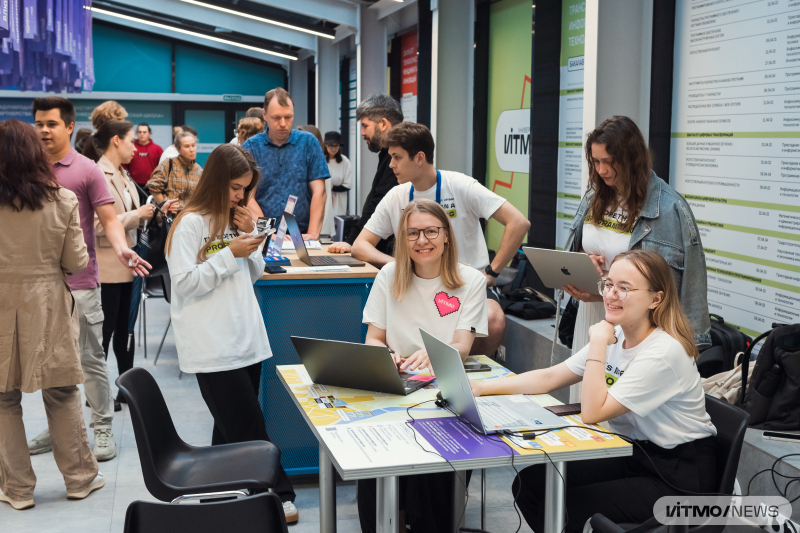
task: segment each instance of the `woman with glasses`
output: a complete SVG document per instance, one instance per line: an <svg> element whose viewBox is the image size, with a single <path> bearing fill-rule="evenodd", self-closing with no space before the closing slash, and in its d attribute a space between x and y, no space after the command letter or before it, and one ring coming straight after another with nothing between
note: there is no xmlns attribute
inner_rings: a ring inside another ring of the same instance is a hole
<svg viewBox="0 0 800 533"><path fill-rule="evenodd" d="M366 344L390 347L400 372L430 369L428 356L418 329L423 328L438 338L449 340L465 360L476 336L485 337L488 333L488 319L486 297L486 278L481 272L469 266L458 263L458 252L448 215L438 203L424 198L409 202L401 217L395 245L395 261L384 266L376 277L363 314L363 322L369 325ZM401 510L405 510L405 519L415 533L451 531L451 513L444 511L452 506L453 473L444 473L402 477L400 483ZM375 480L365 480L358 483L358 499L359 515L363 532L374 532L376 527Z"/></svg>
<svg viewBox="0 0 800 533"><path fill-rule="evenodd" d="M635 441L632 457L572 462L566 477L567 532L581 532L586 521L596 513L602 513L614 523L641 523L652 517L654 503L663 496L680 495L685 491L700 493L714 492L717 483L714 441L716 430L705 409L705 397L695 362L699 355L695 344L693 328L680 303L670 266L661 255L652 251L635 250L619 253L613 261L606 279L600 282L599 293L604 305L604 318L589 329L590 343L574 355L556 366L498 380L471 383L475 396L506 394L544 394L582 381L581 416L583 422L594 424L607 421L613 431ZM530 527L537 533L542 533L544 522L545 464L525 468L515 479L512 489L517 503Z"/></svg>
<svg viewBox="0 0 800 533"><path fill-rule="evenodd" d="M711 345L708 313L705 259L698 228L689 205L674 189L655 174L649 149L637 125L626 116L614 116L601 124L588 135L585 151L589 169L589 187L578 207L564 250L588 253L603 276L618 253L633 249L653 250L660 254L669 265L680 302L694 327L694 342L700 349ZM564 290L580 302L575 326L572 353L578 353L589 341L589 327L601 320L605 314L600 295L583 292L569 284ZM577 387L572 390L570 401L577 401L581 391Z"/></svg>

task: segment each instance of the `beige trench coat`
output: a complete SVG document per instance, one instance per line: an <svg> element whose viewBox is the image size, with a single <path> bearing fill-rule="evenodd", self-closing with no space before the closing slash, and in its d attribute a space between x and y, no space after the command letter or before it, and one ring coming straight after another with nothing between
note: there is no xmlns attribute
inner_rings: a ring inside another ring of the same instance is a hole
<svg viewBox="0 0 800 533"><path fill-rule="evenodd" d="M71 293L66 283L65 274L75 274L87 266L89 257L80 224L78 202L74 193L61 187L58 202L45 202L43 209L14 211L8 206L0 206L0 321L0 393L17 389L29 394L41 389L74 385L84 382L78 343L79 327L78 316Z"/></svg>
<svg viewBox="0 0 800 533"><path fill-rule="evenodd" d="M118 217L126 232L126 239L129 247L133 247L136 243L137 235L136 231L140 224L140 218L137 210L140 204L138 193L131 179L123 169L115 169L113 164L103 155L98 162L98 166L103 170L109 191L114 199L114 207ZM99 274L101 283L124 283L133 281L133 274L121 263L106 236L105 231L96 214L95 213L96 252ZM130 203L126 204L124 192L126 188L130 196Z"/></svg>

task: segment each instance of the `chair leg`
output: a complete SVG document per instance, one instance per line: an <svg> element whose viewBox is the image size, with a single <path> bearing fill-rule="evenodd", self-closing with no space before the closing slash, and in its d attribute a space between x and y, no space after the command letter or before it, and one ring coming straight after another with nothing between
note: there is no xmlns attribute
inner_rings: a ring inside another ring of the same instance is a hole
<svg viewBox="0 0 800 533"><path fill-rule="evenodd" d="M179 375L178 379L181 380L183 372L181 371L179 371Z"/></svg>
<svg viewBox="0 0 800 533"><path fill-rule="evenodd" d="M143 294L140 294L140 304L138 307L138 319L139 323L138 332L138 342L141 346L142 332L142 311L143 301L144 299Z"/></svg>
<svg viewBox="0 0 800 533"><path fill-rule="evenodd" d="M147 341L146 318L146 298L144 298L142 302L142 310L143 314L142 318L142 322L144 334L143 342L141 343L144 349L144 358L147 359Z"/></svg>
<svg viewBox="0 0 800 533"><path fill-rule="evenodd" d="M171 324L171 317L168 321L168 323L161 340L154 362L154 366L157 365L157 362L167 334Z"/></svg>
<svg viewBox="0 0 800 533"><path fill-rule="evenodd" d="M481 530L485 531L486 529L486 471L487 470L483 469L481 471Z"/></svg>

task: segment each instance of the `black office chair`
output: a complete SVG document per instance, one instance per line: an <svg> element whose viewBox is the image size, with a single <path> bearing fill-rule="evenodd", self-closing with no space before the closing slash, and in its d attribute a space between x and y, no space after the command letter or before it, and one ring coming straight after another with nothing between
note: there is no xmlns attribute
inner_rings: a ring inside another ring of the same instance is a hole
<svg viewBox="0 0 800 533"><path fill-rule="evenodd" d="M722 494L733 495L735 481L743 442L747 426L748 415L744 410L733 406L722 400L706 395L706 410L718 432L715 438L716 447L717 469L719 480L716 491ZM721 533L726 525L678 526L668 526L660 524L654 517L645 522L638 531L650 531L660 528L659 533L667 533ZM635 528L639 528L640 524L615 524L599 512L590 519L590 524L593 530L602 533L623 533Z"/></svg>
<svg viewBox="0 0 800 533"><path fill-rule="evenodd" d="M146 301L151 298L164 299L169 303L171 294L171 289L167 289L164 285L170 283L169 273L167 269L163 268L144 277L141 289L140 297L139 324L139 343L144 349L144 357L147 358L147 345L146 316ZM160 344L163 345L164 339L166 335L166 330ZM167 328L168 331L170 322L168 323ZM144 336L142 336L142 330L144 330ZM159 354L161 348L159 346ZM169 292L169 297L166 292Z"/></svg>
<svg viewBox="0 0 800 533"><path fill-rule="evenodd" d="M151 494L161 501L172 502L184 495L240 490L265 491L275 486L280 462L280 450L270 442L259 441L203 447L197 447L187 444L178 436L160 389L151 374L143 368L133 368L118 378L116 384L126 399L131 415L145 484Z"/></svg>
<svg viewBox="0 0 800 533"><path fill-rule="evenodd" d="M170 505L161 503L134 501L127 509L124 528L124 533L174 533L178 531L188 531L194 533L221 533L225 532L248 533L287 533L288 531L280 498L274 493L265 493L241 499L198 505Z"/></svg>

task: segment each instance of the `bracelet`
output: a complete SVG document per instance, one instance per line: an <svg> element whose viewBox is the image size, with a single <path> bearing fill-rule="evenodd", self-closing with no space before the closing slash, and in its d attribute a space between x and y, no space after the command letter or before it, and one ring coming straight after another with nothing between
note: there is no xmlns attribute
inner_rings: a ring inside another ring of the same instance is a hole
<svg viewBox="0 0 800 533"><path fill-rule="evenodd" d="M586 362L592 361L599 362L604 365L607 363L604 361L598 360L600 359L587 358Z"/></svg>

